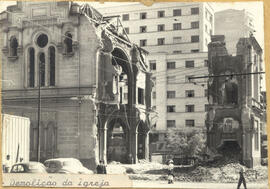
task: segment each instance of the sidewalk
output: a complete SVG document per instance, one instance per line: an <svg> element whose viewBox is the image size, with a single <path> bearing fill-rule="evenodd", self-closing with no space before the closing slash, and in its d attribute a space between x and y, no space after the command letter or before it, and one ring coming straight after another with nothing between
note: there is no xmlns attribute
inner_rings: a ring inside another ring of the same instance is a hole
<svg viewBox="0 0 270 189"><path fill-rule="evenodd" d="M184 188L201 189L236 189L237 187L237 183L199 183L201 182L194 183L180 182L176 182L173 184L168 184L167 181L133 181L133 187L136 188L181 188L186 189ZM247 183L247 188L250 189L268 189L268 185L266 181L265 183ZM242 184L240 188L244 188Z"/></svg>

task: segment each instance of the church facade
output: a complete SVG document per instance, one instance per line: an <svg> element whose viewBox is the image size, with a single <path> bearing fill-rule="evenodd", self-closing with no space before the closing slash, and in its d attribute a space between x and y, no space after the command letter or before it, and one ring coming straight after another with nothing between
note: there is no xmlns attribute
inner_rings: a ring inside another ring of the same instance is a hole
<svg viewBox="0 0 270 189"><path fill-rule="evenodd" d="M125 163L135 163L140 159L148 159L148 135L153 123L151 107L151 96L152 84L148 67L145 62L147 52L133 44L129 40L122 32L117 22L110 17L104 17L97 11L89 6L80 6L71 2L31 2L26 1L10 7L0 14L1 33L2 81L2 112L20 116L29 117L31 122L31 137L30 160L37 160L37 141L40 140L40 157L41 161L51 158L64 157L71 157L80 159L85 166L94 169L98 160L111 161L117 161ZM38 110L40 106L40 124L38 128Z"/></svg>
<svg viewBox="0 0 270 189"><path fill-rule="evenodd" d="M224 36L212 36L212 41L208 46L209 50L208 54L209 64L209 79L208 86L209 91L208 98L210 106L206 121L207 131L207 144L212 152L221 153L225 156L228 155L232 158L235 158L250 167L260 165L261 161L261 146L260 127L264 124L263 117L263 107L260 100L261 88L261 78L258 72L262 71L262 50L255 38L251 36L248 38L240 38L237 44L237 56L232 56L227 53Z"/></svg>

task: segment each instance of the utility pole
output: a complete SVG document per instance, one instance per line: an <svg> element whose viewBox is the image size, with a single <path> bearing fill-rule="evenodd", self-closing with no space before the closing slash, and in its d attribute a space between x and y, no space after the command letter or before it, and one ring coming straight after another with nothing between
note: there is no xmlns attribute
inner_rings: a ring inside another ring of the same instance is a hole
<svg viewBox="0 0 270 189"><path fill-rule="evenodd" d="M41 117L41 87L40 89L41 85L41 71L42 65L41 67L42 62L40 60L39 65L39 70L38 74L39 72L38 87L38 119L37 134L37 162L40 162L40 129L41 131L40 127L41 119L40 121Z"/></svg>

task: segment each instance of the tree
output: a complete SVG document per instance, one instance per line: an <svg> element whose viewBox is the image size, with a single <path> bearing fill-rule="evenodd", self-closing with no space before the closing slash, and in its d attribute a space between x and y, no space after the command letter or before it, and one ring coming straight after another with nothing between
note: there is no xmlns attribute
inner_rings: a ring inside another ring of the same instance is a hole
<svg viewBox="0 0 270 189"><path fill-rule="evenodd" d="M206 137L204 133L200 131L194 131L196 130L188 131L181 131L173 129L172 129L168 131L166 139L166 146L171 152L175 154L179 154L184 157L199 157L204 152L206 145Z"/></svg>

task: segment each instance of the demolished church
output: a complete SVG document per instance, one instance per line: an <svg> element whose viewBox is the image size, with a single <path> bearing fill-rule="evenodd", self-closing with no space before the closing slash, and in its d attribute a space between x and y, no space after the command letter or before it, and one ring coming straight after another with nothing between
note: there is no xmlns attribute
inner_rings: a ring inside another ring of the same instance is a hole
<svg viewBox="0 0 270 189"><path fill-rule="evenodd" d="M235 158L250 167L252 167L260 164L261 156L260 128L263 123L263 107L260 102L261 78L260 73L262 69L262 50L256 39L252 35L248 38L240 38L237 44L236 50L236 56L232 56L227 53L224 36L212 36L211 43L208 45L209 75L208 87L209 91L208 98L210 106L206 121L207 131L207 145L212 152L219 153Z"/></svg>
<svg viewBox="0 0 270 189"><path fill-rule="evenodd" d="M38 139L40 142L40 157L41 161L51 158L64 157L78 158L87 167L93 169L99 160L110 161L116 161L124 163L135 163L140 159L147 159L149 152L148 136L152 125L151 96L152 85L151 76L146 61L147 51L131 43L123 30L118 17L104 17L97 11L88 5L80 6L75 3L64 1L39 2L35 1L19 1L16 5L7 7L7 10L0 14L2 73L2 112L20 116L29 117L31 122L31 137L30 160L37 160ZM38 122L38 107L40 111L40 126ZM39 99L41 103L39 108L38 106Z"/></svg>

